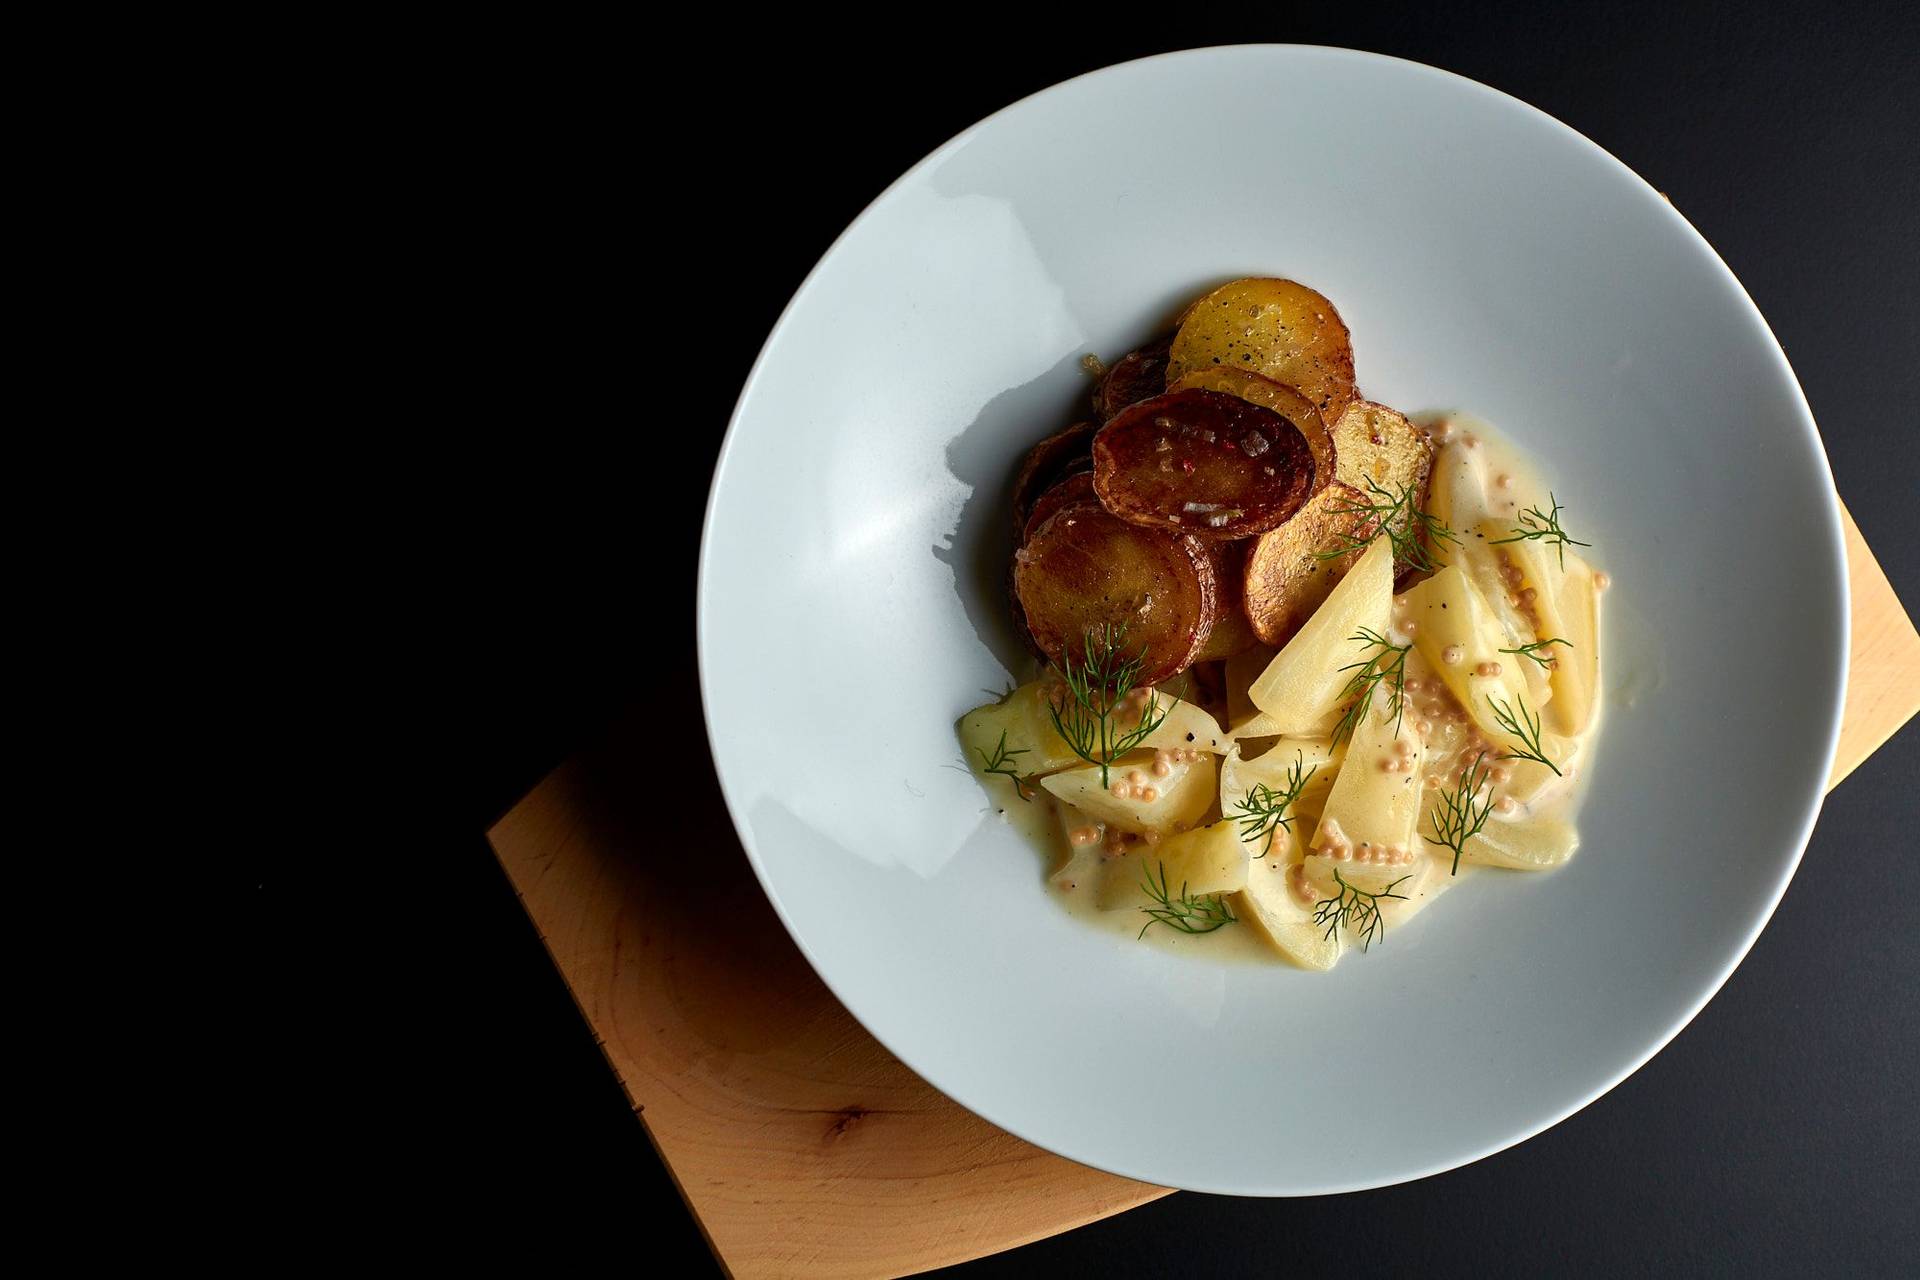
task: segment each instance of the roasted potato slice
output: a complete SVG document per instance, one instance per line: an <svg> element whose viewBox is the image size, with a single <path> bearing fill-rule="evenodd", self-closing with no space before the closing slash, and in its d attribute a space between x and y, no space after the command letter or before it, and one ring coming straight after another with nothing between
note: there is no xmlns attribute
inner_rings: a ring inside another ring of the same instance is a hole
<svg viewBox="0 0 1920 1280"><path fill-rule="evenodd" d="M1035 639L1027 622L1025 609L1019 598L1016 575L1017 560L1010 560L1004 582L1011 617L1017 637L1025 649L1043 662L1047 660L1047 655Z"/></svg>
<svg viewBox="0 0 1920 1280"><path fill-rule="evenodd" d="M1168 392L1197 388L1233 395L1270 409L1292 422L1306 440L1315 465L1314 490L1320 489L1332 482L1336 475L1337 451L1333 436L1311 401L1294 389L1259 374L1225 367L1211 367L1193 372L1167 387Z"/></svg>
<svg viewBox="0 0 1920 1280"><path fill-rule="evenodd" d="M1217 617L1197 661L1224 660L1253 649L1260 643L1246 614L1242 594L1245 577L1244 558L1251 543L1245 540L1236 542L1218 542L1205 544L1213 564L1220 591L1220 605Z"/></svg>
<svg viewBox="0 0 1920 1280"><path fill-rule="evenodd" d="M1097 383L1093 395L1093 410L1103 423L1134 403L1162 394L1166 389L1165 374L1172 337L1168 335L1143 348L1130 353L1108 368Z"/></svg>
<svg viewBox="0 0 1920 1280"><path fill-rule="evenodd" d="M1289 522L1259 538L1247 556L1243 593L1248 619L1264 644L1281 645L1303 624L1355 562L1358 552L1323 560L1322 555L1368 533L1371 518L1355 510L1381 499L1368 490L1369 483L1394 496L1405 486L1414 496L1415 505L1425 505L1435 451L1428 436L1395 410L1367 401L1354 401L1332 430L1336 480L1316 495ZM1396 572L1403 575L1408 565L1400 562Z"/></svg>
<svg viewBox="0 0 1920 1280"><path fill-rule="evenodd" d="M1097 502L1091 469L1070 472L1039 496L1034 502L1024 527L1021 531L1021 539L1023 543L1056 512L1069 505Z"/></svg>
<svg viewBox="0 0 1920 1280"><path fill-rule="evenodd" d="M1279 526L1304 504L1314 485L1313 459L1303 434L1278 413L1229 394L1194 389L1159 396L1132 406L1103 427L1094 439L1094 479L1100 500L1109 511L1130 522L1218 541L1245 538Z"/></svg>
<svg viewBox="0 0 1920 1280"><path fill-rule="evenodd" d="M1015 556L1014 580L1017 597L1036 645L1051 662L1060 665L1070 649L1077 660L1088 631L1107 625L1126 628L1126 651L1145 653L1136 683L1153 685L1187 668L1196 659L1218 615L1219 591L1212 562L1199 541L1179 534L1148 529L1119 519L1094 502L1064 506L1039 527Z"/></svg>
<svg viewBox="0 0 1920 1280"><path fill-rule="evenodd" d="M1221 366L1261 374L1300 391L1329 423L1337 421L1355 395L1353 354L1349 331L1334 305L1320 293L1291 280L1251 277L1226 284L1195 303L1181 322L1170 349L1167 376L1169 386L1196 371Z"/></svg>
<svg viewBox="0 0 1920 1280"><path fill-rule="evenodd" d="M1356 399L1330 428L1336 453L1335 478L1365 492L1370 483L1397 495L1402 485L1415 495L1416 504L1424 506L1429 489L1435 449L1430 437L1403 415L1385 405Z"/></svg>
<svg viewBox="0 0 1920 1280"><path fill-rule="evenodd" d="M1319 558L1322 552L1341 545L1344 537L1358 535L1361 521L1345 509L1361 500L1361 495L1344 483L1336 482L1313 497L1291 520L1254 541L1248 553L1243 574L1242 601L1249 623L1263 645L1283 646L1320 606L1359 556L1357 550L1332 559Z"/></svg>
<svg viewBox="0 0 1920 1280"><path fill-rule="evenodd" d="M1027 452L1016 475L1013 493L1013 523L1017 536L1027 527L1033 506L1039 497L1084 460L1089 460L1092 438L1097 428L1091 422L1080 422L1042 441Z"/></svg>

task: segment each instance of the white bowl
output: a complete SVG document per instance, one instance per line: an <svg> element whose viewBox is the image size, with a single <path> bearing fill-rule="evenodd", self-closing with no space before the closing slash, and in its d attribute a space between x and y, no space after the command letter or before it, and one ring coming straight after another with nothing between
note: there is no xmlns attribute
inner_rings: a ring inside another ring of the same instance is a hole
<svg viewBox="0 0 1920 1280"><path fill-rule="evenodd" d="M1518 101L1456 76L1384 57L1306 47L1232 47L1153 57L1066 82L999 112L939 149L882 194L829 250L777 323L743 391L719 462L705 531L698 606L702 686L716 763L733 820L773 905L828 986L883 1044L950 1097L1013 1133L1081 1162L1165 1186L1244 1194L1316 1194L1388 1184L1452 1168L1540 1132L1618 1083L1684 1027L1742 958L1786 887L1819 809L1838 727L1849 628L1843 551L1832 479L1801 389L1757 309L1712 249L1654 190L1588 140ZM1607 600L1609 703L1574 863L1550 875L1486 874L1327 976L1171 953L1081 924L1046 894L1036 851L991 810L961 761L953 720L1004 683L1016 651L1001 598L1010 474L1023 449L1084 405L1083 352L1112 358L1151 337L1199 290L1246 273L1294 276L1333 298L1351 327L1363 392L1408 411L1453 407L1486 416L1535 457L1616 585Z"/></svg>

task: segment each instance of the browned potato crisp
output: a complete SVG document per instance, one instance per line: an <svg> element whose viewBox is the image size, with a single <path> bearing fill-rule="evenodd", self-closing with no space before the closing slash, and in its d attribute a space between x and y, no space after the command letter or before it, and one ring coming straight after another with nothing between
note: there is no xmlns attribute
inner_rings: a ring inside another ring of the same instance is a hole
<svg viewBox="0 0 1920 1280"><path fill-rule="evenodd" d="M1092 626L1121 623L1150 653L1153 679L1288 639L1351 567L1356 555L1338 553L1375 533L1379 520L1364 509L1403 487L1423 504L1434 450L1431 441L1399 412L1356 396L1350 333L1331 301L1305 285L1284 279L1250 278L1223 285L1189 304L1173 332L1103 369L1091 395L1097 422L1079 422L1041 441L1025 455L1015 479L1012 516L1020 547L1009 580L1017 626L1029 647L1055 661Z"/></svg>
<svg viewBox="0 0 1920 1280"><path fill-rule="evenodd" d="M1326 422L1336 422L1355 395L1353 351L1348 330L1334 305L1318 292L1291 280L1253 278L1227 283L1195 304L1183 320L1170 348L1167 378L1169 385L1195 372L1216 366L1260 374L1297 390L1313 403Z"/></svg>
<svg viewBox="0 0 1920 1280"><path fill-rule="evenodd" d="M1185 532L1210 540L1245 538L1278 526L1299 509L1314 488L1315 464L1304 436L1291 422L1269 409L1221 392L1196 389L1170 393L1133 405L1103 427L1094 440L1094 479L1101 502L1114 514L1135 523Z"/></svg>
<svg viewBox="0 0 1920 1280"><path fill-rule="evenodd" d="M1091 443L1096 427L1090 422L1079 422L1040 442L1025 455L1014 484L1013 513L1015 532L1024 530L1036 500L1063 476L1084 461L1090 470Z"/></svg>
<svg viewBox="0 0 1920 1280"><path fill-rule="evenodd" d="M1057 665L1071 648L1076 654L1090 628L1125 627L1127 648L1148 655L1138 678L1140 684L1154 684L1188 668L1203 647L1217 617L1220 593L1212 562L1198 539L1143 527L1115 518L1095 501L1064 507L1047 520L1016 555L1014 587L1036 645Z"/></svg>
<svg viewBox="0 0 1920 1280"><path fill-rule="evenodd" d="M1166 370L1172 338L1170 334L1145 348L1130 353L1107 369L1096 386L1093 399L1095 411L1103 423L1134 403L1158 395L1166 389Z"/></svg>

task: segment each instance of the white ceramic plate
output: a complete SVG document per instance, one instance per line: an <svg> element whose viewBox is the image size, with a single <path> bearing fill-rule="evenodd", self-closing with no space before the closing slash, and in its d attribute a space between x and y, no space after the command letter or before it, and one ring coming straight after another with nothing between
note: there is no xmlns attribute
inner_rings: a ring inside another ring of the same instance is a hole
<svg viewBox="0 0 1920 1280"><path fill-rule="evenodd" d="M1712 249L1656 192L1588 140L1520 102L1450 74L1377 56L1305 47L1238 47L1160 56L1072 80L1001 111L930 155L879 197L827 253L774 328L741 396L713 484L698 594L701 677L714 754L734 823L775 908L835 995L891 1050L949 1096L1011 1132L1079 1161L1158 1184L1228 1193L1313 1194L1388 1184L1456 1167L1543 1130L1624 1079L1688 1022L1745 954L1790 879L1820 805L1838 726L1847 644L1846 576L1833 483L1802 392L1760 314ZM1489 418L1535 456L1616 585L1608 598L1609 710L1573 864L1548 876L1486 874L1329 976L1173 954L1082 925L1045 893L1037 853L992 813L961 764L953 720L1003 683L1016 652L1000 595L1010 474L1021 452L1084 404L1083 352L1118 357L1204 287L1244 274L1292 275L1333 298L1352 328L1362 391L1405 410L1464 408Z"/></svg>

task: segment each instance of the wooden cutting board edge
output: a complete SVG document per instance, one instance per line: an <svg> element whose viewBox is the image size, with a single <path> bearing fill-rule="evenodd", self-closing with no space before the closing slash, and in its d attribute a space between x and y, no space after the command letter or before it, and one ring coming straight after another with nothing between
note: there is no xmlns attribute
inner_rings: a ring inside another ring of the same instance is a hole
<svg viewBox="0 0 1920 1280"><path fill-rule="evenodd" d="M1091 1170L1012 1138L949 1101L906 1069L853 1021L800 959L740 859L738 928L724 936L676 927L677 913L650 910L677 898L631 849L646 838L605 818L612 776L577 758L553 772L488 833L496 853L649 1137L721 1265L733 1276L897 1276L1015 1247L1157 1199L1169 1191ZM1828 786L1836 786L1920 709L1920 637L1844 506L1853 620L1850 674L1840 743Z"/></svg>

